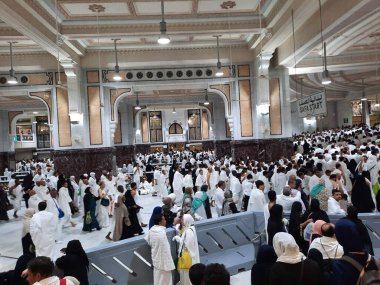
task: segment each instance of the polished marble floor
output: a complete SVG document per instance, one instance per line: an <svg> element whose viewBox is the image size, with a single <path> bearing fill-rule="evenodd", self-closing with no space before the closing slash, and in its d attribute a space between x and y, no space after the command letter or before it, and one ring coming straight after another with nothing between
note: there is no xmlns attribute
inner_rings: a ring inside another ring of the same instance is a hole
<svg viewBox="0 0 380 285"><path fill-rule="evenodd" d="M18 214L20 217L16 219L13 218L13 209L7 213L10 218L9 222L0 221L0 273L14 268L17 259L7 258L10 257L19 257L22 253L21 241L22 223L22 218L25 207ZM105 228L100 231L96 231L89 233L82 232L82 215L78 215L74 218L74 222L78 224L74 227L63 228L61 241L63 243L56 245L57 257L60 257L60 249L66 246L67 242L73 239L79 239L81 242L85 250L94 247L104 244L113 243L105 238L109 230ZM149 195L140 195L141 206L144 208L141 210L144 223L148 223L153 209L156 206L161 204L160 198ZM231 285L246 285L250 284L250 270L231 277ZM214 208L212 208L213 216L217 216Z"/></svg>

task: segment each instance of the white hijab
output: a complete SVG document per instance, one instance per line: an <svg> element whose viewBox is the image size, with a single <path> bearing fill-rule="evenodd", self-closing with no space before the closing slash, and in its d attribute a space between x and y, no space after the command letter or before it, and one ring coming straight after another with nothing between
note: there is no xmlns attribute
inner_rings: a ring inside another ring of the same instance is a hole
<svg viewBox="0 0 380 285"><path fill-rule="evenodd" d="M273 238L273 245L275 252L278 257L276 262L281 262L291 264L299 263L300 262L305 258L303 254L299 251L299 248L293 236L287 233L282 232L276 233Z"/></svg>

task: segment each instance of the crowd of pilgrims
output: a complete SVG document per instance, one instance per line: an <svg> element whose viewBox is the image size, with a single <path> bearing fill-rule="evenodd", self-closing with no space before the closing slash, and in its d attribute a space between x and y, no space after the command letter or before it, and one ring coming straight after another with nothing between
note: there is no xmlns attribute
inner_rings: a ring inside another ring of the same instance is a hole
<svg viewBox="0 0 380 285"><path fill-rule="evenodd" d="M51 160L19 162L16 171L26 171L31 172L22 181L12 176L8 184L0 186L0 219L8 220L7 210L13 205L13 214L16 219L23 198L27 208L24 214L22 245L24 254L30 253L39 256L46 256L55 261L54 244L59 241L63 227L76 226L72 218L78 211L83 217L83 232L108 228L107 239L116 241L143 234L145 227L155 230L158 225L176 228L178 235L175 240L189 249L194 263L199 263L199 253L194 225L196 221L213 218L212 211L219 217L246 211L264 212L267 244L260 248L252 273L252 284L295 284L302 278L304 284L356 284L359 274L349 257L368 268L376 268L375 260L368 254L374 254L369 236L365 226L358 217L358 213L377 212L380 205L380 186L379 133L376 129L364 128L348 128L314 133L304 133L294 137L294 153L292 157L283 157L277 161L269 162L257 161L244 156L235 160L226 155L218 157L211 151L192 152L188 150L165 153L140 154L113 173L106 170L99 176L92 172L75 177L67 177L55 169ZM144 195L159 196L161 202L154 209L148 226L143 223L140 207ZM330 223L328 214L342 214L347 215L334 225ZM181 271L181 284L191 284L188 270ZM164 266L164 271L173 270L172 266L159 264L155 267ZM161 224L160 215L166 222ZM9 170L4 175L12 175ZM188 237L184 240L185 231Z"/></svg>

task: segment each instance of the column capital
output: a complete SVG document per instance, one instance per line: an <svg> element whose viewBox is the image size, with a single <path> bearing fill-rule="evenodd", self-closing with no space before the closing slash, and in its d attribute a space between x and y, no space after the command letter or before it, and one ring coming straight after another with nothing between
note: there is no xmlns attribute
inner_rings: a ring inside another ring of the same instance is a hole
<svg viewBox="0 0 380 285"><path fill-rule="evenodd" d="M65 73L67 77L76 77L76 73L77 65L71 60L60 60L60 64L64 69Z"/></svg>

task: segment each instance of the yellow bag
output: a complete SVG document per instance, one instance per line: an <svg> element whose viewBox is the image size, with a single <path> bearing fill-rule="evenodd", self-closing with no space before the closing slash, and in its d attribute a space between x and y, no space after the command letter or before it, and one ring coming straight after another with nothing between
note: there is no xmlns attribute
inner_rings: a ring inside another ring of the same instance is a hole
<svg viewBox="0 0 380 285"><path fill-rule="evenodd" d="M181 252L181 254L179 258L178 259L178 264L177 269L180 270L189 270L192 265L192 260L191 256L189 252L185 247Z"/></svg>

